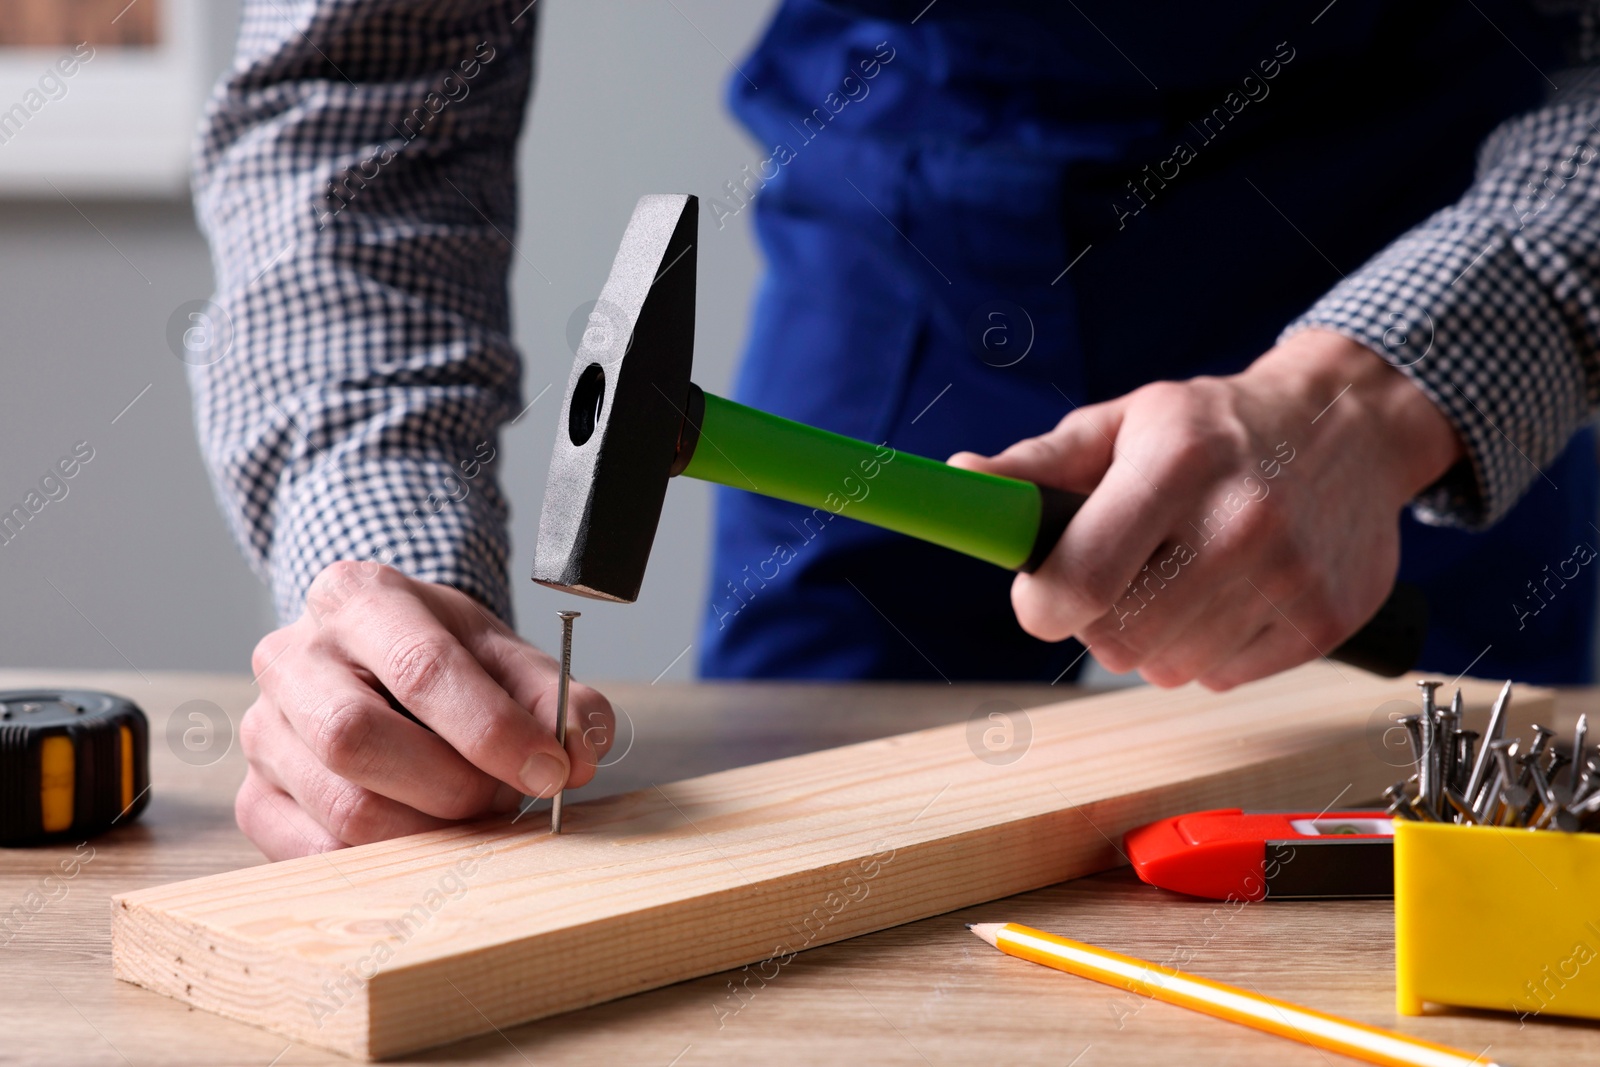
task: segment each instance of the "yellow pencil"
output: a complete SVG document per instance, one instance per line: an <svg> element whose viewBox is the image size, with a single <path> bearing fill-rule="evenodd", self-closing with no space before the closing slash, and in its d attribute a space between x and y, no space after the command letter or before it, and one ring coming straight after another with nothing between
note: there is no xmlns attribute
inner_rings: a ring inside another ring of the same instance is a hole
<svg viewBox="0 0 1600 1067"><path fill-rule="evenodd" d="M1352 1021L1054 935L1014 923L979 923L967 925L977 936L1010 955L1324 1049L1388 1067L1496 1067L1466 1052Z"/></svg>

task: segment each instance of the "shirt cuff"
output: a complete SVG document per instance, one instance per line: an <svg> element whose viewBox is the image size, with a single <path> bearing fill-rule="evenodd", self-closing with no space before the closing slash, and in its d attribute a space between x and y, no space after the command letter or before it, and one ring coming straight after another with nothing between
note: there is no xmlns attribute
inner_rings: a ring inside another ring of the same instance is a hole
<svg viewBox="0 0 1600 1067"><path fill-rule="evenodd" d="M417 580L449 585L475 598L510 626L513 622L507 575L508 542L506 506L482 447L456 461L421 457L387 456L319 463L293 480L288 497L275 511L277 533L272 542L271 568L275 606L281 625L288 625L304 611L307 589L320 571L332 562L348 559L386 563Z"/></svg>
<svg viewBox="0 0 1600 1067"><path fill-rule="evenodd" d="M1572 338L1546 287L1562 270L1560 251L1487 219L1450 207L1400 238L1328 293L1282 332L1280 341L1306 328L1329 329L1367 346L1402 372L1442 410L1465 442L1468 459L1413 501L1415 516L1427 523L1482 530L1503 517L1586 419L1586 381Z"/></svg>

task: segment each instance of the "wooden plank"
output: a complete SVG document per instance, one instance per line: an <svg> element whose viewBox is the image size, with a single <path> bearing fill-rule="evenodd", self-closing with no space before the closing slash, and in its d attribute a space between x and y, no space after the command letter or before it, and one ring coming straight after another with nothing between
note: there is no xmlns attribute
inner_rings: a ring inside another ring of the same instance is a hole
<svg viewBox="0 0 1600 1067"><path fill-rule="evenodd" d="M768 961L748 975L782 968L797 951L1115 866L1120 833L1150 818L1204 806L1320 807L1374 795L1401 773L1379 756L1387 701L1413 697L1410 684L1320 663L1220 695L1199 690L1130 690L1030 711L1015 726L1031 735L1014 762L982 758L984 719L733 770L571 807L568 833L552 838L540 824L481 823L124 894L112 902L116 977L308 1043L371 1059L391 1056L740 965ZM1481 718L1495 687L1467 683L1469 715ZM1518 720L1550 707L1547 695L1520 692Z"/></svg>

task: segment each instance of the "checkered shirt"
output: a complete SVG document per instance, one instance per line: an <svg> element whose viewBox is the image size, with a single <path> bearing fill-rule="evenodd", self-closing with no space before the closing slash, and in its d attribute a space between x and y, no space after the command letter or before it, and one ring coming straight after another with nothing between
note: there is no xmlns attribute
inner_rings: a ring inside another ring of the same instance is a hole
<svg viewBox="0 0 1600 1067"><path fill-rule="evenodd" d="M210 100L197 149L194 199L217 266L216 304L231 324L231 348L190 368L200 440L230 527L257 571L271 583L280 620L298 617L311 580L334 559L379 559L418 578L461 588L509 621L507 509L492 468L498 429L520 409L520 363L509 338L508 272L516 223L515 150L532 75L535 12L528 0L245 0L237 58ZM1561 86L1544 107L1505 122L1481 148L1477 180L1463 198L1402 236L1287 327L1285 335L1310 326L1333 329L1368 345L1406 373L1451 419L1467 443L1470 461L1417 501L1428 520L1480 528L1502 517L1600 402L1600 76L1591 9L1569 70L1549 75Z"/></svg>
<svg viewBox="0 0 1600 1067"><path fill-rule="evenodd" d="M198 143L194 187L198 216L211 244L217 277L214 301L232 323L232 348L190 372L200 440L231 529L256 570L270 581L281 621L299 616L308 586L323 566L340 559L378 559L421 579L460 587L509 620L507 509L492 468L499 427L520 410L520 360L510 341L508 272L516 223L515 151L531 81L535 14L528 4L471 0L425 3L390 0L253 0L244 5L236 60L209 103Z"/></svg>

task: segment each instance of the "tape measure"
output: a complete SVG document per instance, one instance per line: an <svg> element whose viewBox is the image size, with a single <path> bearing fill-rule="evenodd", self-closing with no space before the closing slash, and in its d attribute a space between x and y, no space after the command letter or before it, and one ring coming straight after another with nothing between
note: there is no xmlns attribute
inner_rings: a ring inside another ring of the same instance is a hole
<svg viewBox="0 0 1600 1067"><path fill-rule="evenodd" d="M87 836L135 818L148 802L148 723L142 711L127 699L103 692L70 690L0 690L0 846L14 846Z"/></svg>

